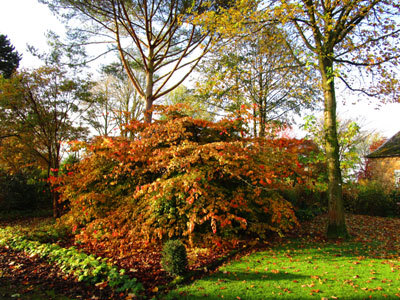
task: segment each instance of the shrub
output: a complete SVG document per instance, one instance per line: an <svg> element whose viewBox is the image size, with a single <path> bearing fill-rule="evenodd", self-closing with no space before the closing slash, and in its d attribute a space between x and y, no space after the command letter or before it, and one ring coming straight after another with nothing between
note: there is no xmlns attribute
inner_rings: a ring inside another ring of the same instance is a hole
<svg viewBox="0 0 400 300"><path fill-rule="evenodd" d="M344 190L344 201L345 209L349 212L357 214L362 214L374 216L394 216L399 215L398 206L399 199L396 200L397 191L387 192L377 181L367 181L365 182L351 186L347 186Z"/></svg>
<svg viewBox="0 0 400 300"><path fill-rule="evenodd" d="M62 220L77 232L79 241L101 243L121 237L126 240L141 238L156 240L187 237L191 240L195 234L217 235L249 233L264 237L272 231L280 232L291 229L296 220L292 207L276 190L293 185L293 181L301 181L305 170L298 160L301 141L293 139L275 139L267 140L243 138L241 120L222 120L216 123L195 119L166 111L167 118L148 124L133 121L126 129L131 131L131 139L116 137L97 138L91 144L81 144L87 154L71 171L61 177L60 199L70 202L70 210Z"/></svg>
<svg viewBox="0 0 400 300"><path fill-rule="evenodd" d="M161 264L166 272L173 276L182 276L187 272L188 262L186 249L183 243L179 240L170 240L165 243L163 248L162 255Z"/></svg>

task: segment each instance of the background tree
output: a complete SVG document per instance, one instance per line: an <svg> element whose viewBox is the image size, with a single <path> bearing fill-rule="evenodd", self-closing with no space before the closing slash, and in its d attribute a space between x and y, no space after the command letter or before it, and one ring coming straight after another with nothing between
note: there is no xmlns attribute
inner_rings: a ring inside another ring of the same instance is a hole
<svg viewBox="0 0 400 300"><path fill-rule="evenodd" d="M10 42L6 35L4 35L0 34L0 75L3 75L4 78L9 78L14 71L18 68L20 60L21 60L21 56L16 50L15 52L15 48Z"/></svg>
<svg viewBox="0 0 400 300"><path fill-rule="evenodd" d="M62 150L62 142L83 137L87 134L87 129L73 120L81 113L79 104L89 98L90 94L88 93L91 83L79 78L70 79L64 70L53 67L43 67L31 72L22 72L17 74L10 79L0 79L0 105L1 109L0 116L2 143L4 143L4 139L15 139L20 147L15 147L13 151L22 151L19 155L35 158L37 164L47 170L48 177L53 171L53 175L57 175L60 165ZM59 215L58 203L55 194L53 200L54 217Z"/></svg>
<svg viewBox="0 0 400 300"><path fill-rule="evenodd" d="M363 170L365 162L365 157L369 152L370 145L380 136L379 134L363 130L357 122L350 119L337 120L337 128L339 148L340 164L341 172L344 182L354 181L357 179L359 172ZM318 145L322 152L318 158L321 162L326 163L326 155L324 147L325 139L324 140L325 131L323 118L317 118L313 115L305 117L305 123L303 127L308 133L306 137L314 141L316 145Z"/></svg>
<svg viewBox="0 0 400 300"><path fill-rule="evenodd" d="M96 130L99 135L110 135L114 130L119 129L118 135L126 136L128 132L123 130L124 126L134 120L138 120L142 118L144 108L144 104L143 100L127 76L121 64L117 63L113 63L103 67L101 71L101 77L93 89L93 93L97 96L97 100L89 104L88 114L84 117L92 127ZM143 73L136 71L136 76L143 84L145 79Z"/></svg>
<svg viewBox="0 0 400 300"><path fill-rule="evenodd" d="M274 25L261 26L257 24L247 25L247 33L238 39L224 40L222 47L213 53L202 65L200 75L203 79L200 83L200 92L208 99L220 107L229 111L240 111L242 105L247 105L251 108L253 115L253 136L264 136L269 122L285 122L291 121L291 115L300 113L301 109L310 108L318 102L318 91L313 73L308 71L294 54L300 52L282 29Z"/></svg>
<svg viewBox="0 0 400 300"><path fill-rule="evenodd" d="M213 37L210 32L191 22L192 17L206 10L216 10L220 5L225 5L230 1L216 1L211 2L180 0L169 1L161 0L141 0L137 1L107 0L100 3L86 0L40 0L56 12L60 13L64 8L71 12L68 19L75 21L79 18L80 24L93 25L89 30L80 30L74 36L80 38L84 36L93 38L98 40L102 37L107 36L107 42L112 43L118 51L125 69L134 87L145 102L145 119L149 124L152 119L151 109L154 102L179 86L189 75L212 45ZM130 61L134 61L145 75L145 84L137 77L131 66Z"/></svg>
<svg viewBox="0 0 400 300"><path fill-rule="evenodd" d="M217 110L215 108L210 102L204 101L203 97L199 96L194 89L189 89L185 86L181 85L165 97L165 104L174 106L181 103L185 104L184 108L188 108L184 112L189 116L197 119L201 119L210 121L214 120L217 114Z"/></svg>
<svg viewBox="0 0 400 300"><path fill-rule="evenodd" d="M397 97L398 83L394 69L398 65L399 52L398 41L399 26L398 22L399 8L399 1L385 0L362 0L348 1L342 0L336 1L326 0L320 1L310 0L286 1L280 0L281 5L275 10L276 17L288 23L310 53L309 65L320 72L320 83L324 96L324 109L325 149L327 158L329 183L328 188L329 218L327 232L328 236L334 238L347 235L344 214L342 194L342 179L340 169L340 152L336 123L336 104L335 83L338 78L354 91L363 91L369 95L381 96L388 95ZM349 75L352 67L365 72L367 80L358 87Z"/></svg>

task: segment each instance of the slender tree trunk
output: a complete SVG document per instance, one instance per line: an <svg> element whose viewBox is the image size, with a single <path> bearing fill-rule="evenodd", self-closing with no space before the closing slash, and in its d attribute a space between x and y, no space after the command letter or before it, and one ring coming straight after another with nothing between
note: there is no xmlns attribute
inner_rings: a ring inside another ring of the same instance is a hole
<svg viewBox="0 0 400 300"><path fill-rule="evenodd" d="M340 167L339 150L339 146L337 133L336 106L336 101L333 70L333 63L328 60L323 62L321 68L322 81L324 96L324 112L325 146L327 161L328 183L328 221L327 234L328 238L333 238L348 237L345 221L343 201L342 190L342 180Z"/></svg>
<svg viewBox="0 0 400 300"><path fill-rule="evenodd" d="M256 108L257 107L253 106L253 119L254 125L253 132L255 139L257 136L257 115Z"/></svg>
<svg viewBox="0 0 400 300"><path fill-rule="evenodd" d="M148 69L146 73L146 90L144 99L145 103L145 105L144 118L145 122L150 124L152 121L152 114L153 98L154 78L153 80L154 74L154 67L153 54L153 50L151 47L149 50L148 58L149 56Z"/></svg>
<svg viewBox="0 0 400 300"><path fill-rule="evenodd" d="M144 120L145 122L150 124L152 121L152 108L153 102L151 98L147 98L147 96L144 100L146 104L144 114Z"/></svg>
<svg viewBox="0 0 400 300"><path fill-rule="evenodd" d="M60 195L58 191L57 191L55 187L52 187L51 194L52 199L53 215L54 218L59 218L61 215L61 210L59 201ZM59 175L59 171L60 165L58 160L56 158L55 161L53 163L53 175L54 177L58 177Z"/></svg>

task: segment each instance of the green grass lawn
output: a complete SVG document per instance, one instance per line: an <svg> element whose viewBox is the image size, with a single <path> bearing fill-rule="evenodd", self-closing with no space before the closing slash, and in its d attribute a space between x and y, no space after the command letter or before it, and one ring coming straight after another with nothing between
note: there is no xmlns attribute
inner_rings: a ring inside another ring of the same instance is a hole
<svg viewBox="0 0 400 300"><path fill-rule="evenodd" d="M284 247L246 256L235 262L220 268L218 272L187 286L183 286L169 294L168 298L189 299L201 298L208 299L336 299L369 299L391 299L400 298L400 260L383 259L368 257L368 250L361 244L345 244L341 245L329 244L289 244Z"/></svg>
<svg viewBox="0 0 400 300"><path fill-rule="evenodd" d="M322 242L317 240L312 243L308 237L294 241L289 241L282 246L276 246L266 251L251 254L220 268L216 273L185 286L181 286L167 295L166 299L195 299L199 298L208 299L400 299L400 258L398 238L394 240L383 234L383 229L377 226L377 235L383 238L372 240L374 236L368 233L364 238L356 233L353 241L336 243ZM400 236L400 227L391 227L391 231ZM353 228L360 231L360 228L353 224Z"/></svg>

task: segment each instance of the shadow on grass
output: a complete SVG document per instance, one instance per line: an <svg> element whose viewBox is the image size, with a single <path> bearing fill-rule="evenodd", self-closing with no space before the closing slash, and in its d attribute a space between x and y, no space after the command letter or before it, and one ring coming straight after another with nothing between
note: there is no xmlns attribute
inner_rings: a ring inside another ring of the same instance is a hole
<svg viewBox="0 0 400 300"><path fill-rule="evenodd" d="M274 250L284 252L288 250L307 251L311 255L323 256L324 261L334 261L338 258L342 257L356 259L360 257L371 258L393 258L390 256L399 254L397 250L388 246L381 242L377 241L369 243L365 243L349 240L351 241L339 242L338 243L332 242L322 242L318 243L306 242L293 242L284 246L275 248ZM332 258L328 259L326 253L334 257Z"/></svg>
<svg viewBox="0 0 400 300"><path fill-rule="evenodd" d="M207 278L203 278L202 281L218 282L219 283L224 282L229 283L237 281L239 282L258 281L272 281L276 282L284 280L289 280L291 281L299 279L308 278L310 277L308 276L288 272L286 273L282 272L276 273L266 271L260 272L249 272L239 271L237 272L218 272L214 274Z"/></svg>
<svg viewBox="0 0 400 300"><path fill-rule="evenodd" d="M249 271L250 272L242 271L236 272L218 272L206 278L200 280L201 284L196 294L193 294L185 292L173 292L171 294L164 296L168 299L221 299L222 293L226 299L236 299L237 296L244 297L241 299L246 299L245 295L234 294L238 292L237 287L241 288L241 291L245 291L260 285L265 284L265 282L270 282L279 284L283 284L279 282L285 281L302 280L310 277L305 275L281 272L277 273L265 271L261 272ZM226 292L232 291L232 295L226 295ZM219 293L221 290L221 296Z"/></svg>

